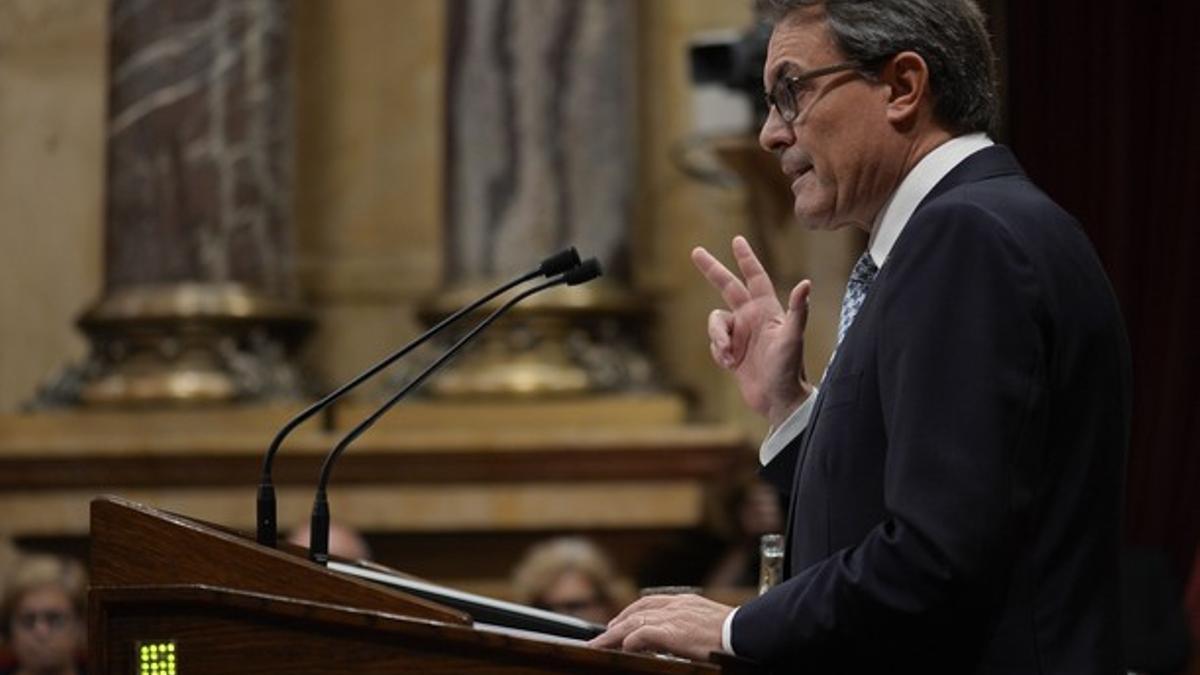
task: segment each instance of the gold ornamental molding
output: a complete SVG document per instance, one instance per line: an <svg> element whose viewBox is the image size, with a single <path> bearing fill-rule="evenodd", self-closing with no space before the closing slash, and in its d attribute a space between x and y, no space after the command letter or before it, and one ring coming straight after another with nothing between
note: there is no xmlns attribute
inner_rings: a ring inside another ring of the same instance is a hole
<svg viewBox="0 0 1200 675"><path fill-rule="evenodd" d="M41 393L36 405L47 407L76 404L95 406L145 406L201 404L302 397L304 386L290 356L314 323L308 313L296 305L266 296L242 284L189 282L141 285L114 289L82 315L77 323L92 344L91 354L83 367Z"/></svg>
<svg viewBox="0 0 1200 675"><path fill-rule="evenodd" d="M643 335L651 317L648 302L622 286L601 280L587 285L559 288L531 297L500 319L428 386L429 394L439 397L531 398L611 392L630 392L654 389L657 380L651 360L644 354ZM455 287L432 298L421 310L422 318L432 324L487 292L486 283ZM502 299L485 306L467 322L480 320L503 303Z"/></svg>

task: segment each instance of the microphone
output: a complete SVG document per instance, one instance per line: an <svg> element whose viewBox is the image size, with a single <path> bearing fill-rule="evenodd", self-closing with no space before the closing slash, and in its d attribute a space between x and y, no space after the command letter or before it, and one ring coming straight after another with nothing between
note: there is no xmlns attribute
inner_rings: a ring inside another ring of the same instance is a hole
<svg viewBox="0 0 1200 675"><path fill-rule="evenodd" d="M520 293L507 301L481 321L420 373L396 394L342 438L326 457L322 466L312 512L310 530L310 559L322 565L327 564L330 514L326 491L334 463L350 444L373 425L397 403L455 355L462 347L503 314L525 298L553 287L565 284L571 286L580 285L601 276L602 272L598 259L593 258L551 279Z"/></svg>
<svg viewBox="0 0 1200 675"><path fill-rule="evenodd" d="M316 402L288 421L277 433L264 456L257 496L257 516L256 537L259 544L275 548L277 540L276 499L272 476L273 460L283 441L296 427L330 405L336 400L434 336L460 318L515 287L540 276L548 278L569 273L581 266L580 258L574 246L570 247L544 259L537 268L516 277L490 292L478 300L458 310L435 325L411 342L364 371L354 378Z"/></svg>

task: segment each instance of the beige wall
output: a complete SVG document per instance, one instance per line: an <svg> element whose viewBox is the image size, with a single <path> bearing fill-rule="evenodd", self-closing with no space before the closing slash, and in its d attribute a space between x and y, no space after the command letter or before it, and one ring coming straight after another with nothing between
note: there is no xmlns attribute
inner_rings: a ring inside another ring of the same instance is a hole
<svg viewBox="0 0 1200 675"><path fill-rule="evenodd" d="M293 19L297 172L295 221L302 288L321 324L305 358L330 381L345 378L419 328L414 309L441 286L444 3L440 0L310 0L294 4ZM0 0L0 269L6 270L0 309L0 412L29 397L40 378L83 353L72 320L100 292L106 3L83 0ZM688 179L670 160L670 149L691 130L691 96L686 57L686 42L698 32L747 26L750 3L730 0L642 0L639 4L639 49L640 164L638 209L633 235L637 287L653 296L661 308L655 344L669 381L696 395L697 413L703 419L735 419L761 430L743 411L737 392L709 362L703 321L718 300L693 270L687 253L701 243L728 260L728 242L735 233L750 231L745 191L707 186ZM780 243L796 250L778 281L789 286L807 272L835 278L847 266L840 242L806 245L803 234L788 233ZM818 373L827 355L841 280L819 285L810 370Z"/></svg>
<svg viewBox="0 0 1200 675"><path fill-rule="evenodd" d="M72 324L87 304L97 298L102 281L103 133L105 94L107 3L90 0L0 0L0 412L12 410L31 396L39 382L85 352L85 345Z"/></svg>
<svg viewBox="0 0 1200 675"><path fill-rule="evenodd" d="M670 379L696 394L697 414L706 419L736 417L741 408L735 387L711 363L705 331L706 316L719 300L693 268L689 256L692 248L700 244L715 252L726 251L733 235L746 230L747 205L743 191L711 187L688 179L671 160L671 149L692 131L691 89L688 71L687 43L694 34L724 28L741 28L750 22L749 3L720 0L678 0L640 3L641 63L640 97L642 150L641 161L640 214L634 234L634 249L638 258L637 270L647 270L637 281L659 301L658 353Z"/></svg>
<svg viewBox="0 0 1200 675"><path fill-rule="evenodd" d="M414 308L440 286L441 266L444 4L439 0L325 0L296 3L294 18L294 64L296 76L297 173L296 226L302 287L321 325L307 352L314 368L331 381L345 380L419 330Z"/></svg>

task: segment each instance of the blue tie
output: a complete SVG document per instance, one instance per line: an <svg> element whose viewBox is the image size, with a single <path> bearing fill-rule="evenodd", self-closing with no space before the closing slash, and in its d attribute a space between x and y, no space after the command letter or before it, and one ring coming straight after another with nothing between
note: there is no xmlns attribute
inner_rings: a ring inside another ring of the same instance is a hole
<svg viewBox="0 0 1200 675"><path fill-rule="evenodd" d="M840 345L846 333L852 324L867 295L871 284L879 269L870 256L868 251L864 251L852 269L842 304L838 332L838 344Z"/></svg>

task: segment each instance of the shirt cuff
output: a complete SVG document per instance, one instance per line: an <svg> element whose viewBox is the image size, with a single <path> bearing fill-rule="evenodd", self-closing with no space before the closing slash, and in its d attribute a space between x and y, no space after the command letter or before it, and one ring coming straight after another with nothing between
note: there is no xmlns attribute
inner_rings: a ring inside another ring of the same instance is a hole
<svg viewBox="0 0 1200 675"><path fill-rule="evenodd" d="M776 428L771 431L760 447L759 457L760 463L764 466L768 465L789 443L803 432L809 421L818 391L815 387L806 400Z"/></svg>
<svg viewBox="0 0 1200 675"><path fill-rule="evenodd" d="M733 619L738 609L736 606L727 616L724 621L722 629L722 650L727 653L732 655L736 655L733 649L732 640L732 627Z"/></svg>

